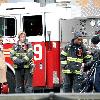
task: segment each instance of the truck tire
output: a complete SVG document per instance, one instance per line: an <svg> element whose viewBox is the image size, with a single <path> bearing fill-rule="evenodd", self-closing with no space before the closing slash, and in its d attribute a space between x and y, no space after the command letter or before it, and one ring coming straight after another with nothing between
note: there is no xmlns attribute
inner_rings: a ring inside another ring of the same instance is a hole
<svg viewBox="0 0 100 100"><path fill-rule="evenodd" d="M11 71L9 67L7 67L7 80L9 88L9 93L15 93L15 76L13 72Z"/></svg>

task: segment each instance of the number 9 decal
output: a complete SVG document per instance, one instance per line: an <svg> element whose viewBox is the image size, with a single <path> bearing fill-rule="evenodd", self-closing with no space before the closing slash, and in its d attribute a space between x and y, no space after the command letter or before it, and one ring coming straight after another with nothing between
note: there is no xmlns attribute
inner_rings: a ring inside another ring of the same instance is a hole
<svg viewBox="0 0 100 100"><path fill-rule="evenodd" d="M42 46L39 44L35 44L34 47L34 52L35 56L34 54L34 60L41 60L42 58Z"/></svg>

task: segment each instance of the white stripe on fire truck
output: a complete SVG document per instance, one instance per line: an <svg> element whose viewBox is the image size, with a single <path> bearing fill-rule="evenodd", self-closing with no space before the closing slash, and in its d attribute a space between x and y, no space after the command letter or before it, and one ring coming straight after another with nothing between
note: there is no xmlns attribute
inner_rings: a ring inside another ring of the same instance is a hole
<svg viewBox="0 0 100 100"><path fill-rule="evenodd" d="M10 54L10 52L4 52L4 55Z"/></svg>
<svg viewBox="0 0 100 100"><path fill-rule="evenodd" d="M3 55L6 57L10 57L10 55Z"/></svg>
<svg viewBox="0 0 100 100"><path fill-rule="evenodd" d="M11 51L11 48L7 49L3 49L4 52L6 52L9 51L7 52Z"/></svg>

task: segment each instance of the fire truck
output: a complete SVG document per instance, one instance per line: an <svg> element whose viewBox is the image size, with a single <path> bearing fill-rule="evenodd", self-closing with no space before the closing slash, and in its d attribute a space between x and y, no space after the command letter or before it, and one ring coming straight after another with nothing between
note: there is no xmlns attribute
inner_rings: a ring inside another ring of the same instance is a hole
<svg viewBox="0 0 100 100"><path fill-rule="evenodd" d="M0 6L0 33L2 33L4 42L4 50L5 58L7 66L7 78L11 94L12 93L14 93L15 83L15 73L12 60L10 58L10 51L14 43L16 43L18 36L17 32L18 33L21 31L27 32L26 33L28 41L32 43L33 48L34 52L33 60L35 67L34 73L32 81L32 85L34 89L34 91L41 92L45 92L51 90L55 92L60 92L60 87L62 80L61 76L60 59L60 51L66 44L70 42L74 35L73 32L78 31L82 32L84 36L84 40L83 42L88 46L90 45L90 41L93 34L99 32L100 30L100 18L98 17L81 17L81 10L80 6L78 6L70 5L70 2L59 3L55 3L49 4L44 7L40 7L40 3L30 2L19 2L17 3L5 3Z"/></svg>
<svg viewBox="0 0 100 100"><path fill-rule="evenodd" d="M47 90L52 90L56 92L59 92L60 90L60 40L59 25L59 21L60 19L66 17L64 16L70 17L69 9L67 12L67 9L56 5L56 4L49 5L44 7L40 7L40 4L32 2L33 3L27 2L19 2L17 3L5 3L0 6L0 32L3 36L4 44L4 53L7 66L7 78L11 94L12 93L14 92L15 84L15 80L14 75L15 77L15 72L13 66L13 62L10 58L10 51L14 43L16 43L18 36L17 38L17 33L21 31L27 32L26 33L28 41L32 43L33 48L34 52L33 60L35 67L34 73L32 81L32 85L34 89L34 90L43 92ZM66 14L69 13L68 15Z"/></svg>

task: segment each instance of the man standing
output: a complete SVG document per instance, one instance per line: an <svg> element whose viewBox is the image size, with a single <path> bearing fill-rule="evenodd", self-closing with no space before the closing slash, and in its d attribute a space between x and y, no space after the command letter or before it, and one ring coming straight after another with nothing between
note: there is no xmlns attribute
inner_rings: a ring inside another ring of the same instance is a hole
<svg viewBox="0 0 100 100"><path fill-rule="evenodd" d="M3 52L3 40L1 35L0 38L0 93L8 93L8 89L9 91L8 86L6 76L7 67L5 62L5 58Z"/></svg>
<svg viewBox="0 0 100 100"><path fill-rule="evenodd" d="M14 64L15 71L16 87L15 92L18 93L31 93L32 91L32 74L30 72L30 64L32 64L33 51L32 50L32 45L29 43L28 42L26 39L26 33L24 32L20 32L18 35L19 40L17 42L13 47L10 53L11 59L13 60Z"/></svg>
<svg viewBox="0 0 100 100"><path fill-rule="evenodd" d="M91 83L93 84L91 88L91 90L94 89L96 93L97 92L100 92L100 35L99 34L94 36L93 36L91 40L93 46L92 47L91 54L93 57L93 58L90 62L86 63L84 67L86 71L89 71L90 75L92 72L92 76L90 77L91 79Z"/></svg>
<svg viewBox="0 0 100 100"><path fill-rule="evenodd" d="M74 32L74 37L71 42L70 44L65 46L61 53L61 63L62 71L64 76L63 91L66 92L72 92L73 89L75 93L76 92L80 92L81 86L82 85L80 85L83 79L82 75L81 74L82 67L84 63L85 62L91 57L87 55L86 49L82 43L82 34L80 32L76 32L75 34Z"/></svg>

